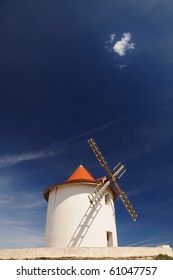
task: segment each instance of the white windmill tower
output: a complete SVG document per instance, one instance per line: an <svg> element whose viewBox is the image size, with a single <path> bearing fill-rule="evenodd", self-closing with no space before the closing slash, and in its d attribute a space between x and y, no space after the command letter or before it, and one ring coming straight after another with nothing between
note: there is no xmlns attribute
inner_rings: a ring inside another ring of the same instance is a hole
<svg viewBox="0 0 173 280"><path fill-rule="evenodd" d="M95 179L81 164L65 182L48 187L44 192L44 196L48 203L46 226L46 238L45 243L46 247L105 247L109 246L118 247L117 241L116 220L114 206L114 201L116 200L119 192L121 198L130 208L129 212L135 221L137 216L124 193L122 192L117 184L117 180L124 172L124 166L120 165L117 166L114 174L111 173L102 155L93 139L87 140L95 154L108 173L109 178L103 177L100 179ZM112 182L116 187L109 186Z"/></svg>

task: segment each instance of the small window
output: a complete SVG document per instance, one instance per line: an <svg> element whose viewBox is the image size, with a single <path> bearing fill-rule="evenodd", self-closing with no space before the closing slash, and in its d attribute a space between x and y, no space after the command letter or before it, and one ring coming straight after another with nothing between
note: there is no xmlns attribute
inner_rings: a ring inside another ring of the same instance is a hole
<svg viewBox="0 0 173 280"><path fill-rule="evenodd" d="M113 239L112 232L107 231L106 233L107 241L107 247L113 247Z"/></svg>
<svg viewBox="0 0 173 280"><path fill-rule="evenodd" d="M108 193L105 195L105 204L108 205L110 201L110 197Z"/></svg>

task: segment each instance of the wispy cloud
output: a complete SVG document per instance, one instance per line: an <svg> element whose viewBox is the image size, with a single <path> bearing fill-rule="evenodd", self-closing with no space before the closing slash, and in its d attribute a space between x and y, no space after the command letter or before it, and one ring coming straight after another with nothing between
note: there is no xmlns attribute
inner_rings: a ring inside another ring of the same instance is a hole
<svg viewBox="0 0 173 280"><path fill-rule="evenodd" d="M41 151L33 152L29 151L29 152L18 154L12 155L8 155L0 156L0 167L3 167L16 164L22 162L22 161L26 161L33 160L50 156L51 155L51 151Z"/></svg>
<svg viewBox="0 0 173 280"><path fill-rule="evenodd" d="M2 186L0 180L0 189L1 193L0 200L0 210L2 206L3 208L3 210L9 210L28 209L40 208L44 206L44 201L42 197L42 193L41 192L31 191L33 192L19 190L21 191L18 194L16 191L13 187L11 187L7 184ZM4 189L5 187L5 191Z"/></svg>
<svg viewBox="0 0 173 280"><path fill-rule="evenodd" d="M7 176L0 176L0 190L1 194L0 199L0 225L1 223L0 232L0 248L6 248L39 247L43 247L44 243L44 229L45 225L46 205L41 192L37 191L30 191L22 190L23 187L18 185L18 191L16 191L15 186L16 185L15 178L9 175Z"/></svg>
<svg viewBox="0 0 173 280"><path fill-rule="evenodd" d="M1 229L0 234L0 248L29 248L44 247L44 231L41 224L39 223L35 224L37 223L30 221L35 219L28 217L27 221L26 218L18 222L14 217L10 219L10 214L8 217L8 224L6 220L5 222L0 216Z"/></svg>
<svg viewBox="0 0 173 280"><path fill-rule="evenodd" d="M130 115L126 115L119 118L106 123L98 127L92 129L88 131L81 133L69 138L69 139L59 142L54 143L48 147L47 146L44 150L38 151L29 151L19 154L11 155L7 154L2 156L0 156L0 168L5 167L17 164L26 161L41 159L42 158L46 158L57 155L62 153L64 149L68 147L68 145L85 137L99 131L103 130L120 122L130 117Z"/></svg>
<svg viewBox="0 0 173 280"><path fill-rule="evenodd" d="M162 236L164 237L157 237L153 238L140 241L127 245L130 246L137 246L139 245L141 247L156 246L163 245L165 241L166 238L167 240L167 236Z"/></svg>
<svg viewBox="0 0 173 280"><path fill-rule="evenodd" d="M128 66L125 64L120 64L119 67L120 70L122 70L126 68Z"/></svg>
<svg viewBox="0 0 173 280"><path fill-rule="evenodd" d="M115 34L111 34L110 37L110 43L113 43L116 35Z"/></svg>
<svg viewBox="0 0 173 280"><path fill-rule="evenodd" d="M105 41L105 48L106 48L108 52L112 52L113 51L112 46L114 45L114 41L116 36L115 34L111 34L108 39L108 40Z"/></svg>

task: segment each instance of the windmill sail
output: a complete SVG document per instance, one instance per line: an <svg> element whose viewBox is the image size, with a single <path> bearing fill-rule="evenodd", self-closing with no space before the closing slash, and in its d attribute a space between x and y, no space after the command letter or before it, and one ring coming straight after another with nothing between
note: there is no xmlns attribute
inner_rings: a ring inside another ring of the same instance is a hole
<svg viewBox="0 0 173 280"><path fill-rule="evenodd" d="M110 180L105 177L104 178L97 186L96 186L92 192L88 195L90 203L95 206L98 204L103 197L105 193L105 191L109 185L110 184Z"/></svg>
<svg viewBox="0 0 173 280"><path fill-rule="evenodd" d="M118 165L113 169L114 171L113 175L109 168L105 159L102 154L93 138L92 138L88 140L88 142L90 146L98 160L101 165L102 166L103 166L107 173L109 177L109 179L104 178L102 182L98 184L98 186L93 190L89 196L89 199L92 205L96 204L100 201L103 196L106 189L109 185L111 183L115 184L116 189L119 194L122 201L133 220L136 221L137 217L137 215L135 211L126 194L122 191L117 182L118 179L123 175L126 170L124 166L122 163L118 163Z"/></svg>
<svg viewBox="0 0 173 280"><path fill-rule="evenodd" d="M112 174L108 166L107 167L107 163L105 159L102 154L93 138L92 138L88 140L88 142L90 146L98 160L101 165L102 166L104 167L110 178L112 178Z"/></svg>
<svg viewBox="0 0 173 280"><path fill-rule="evenodd" d="M117 177L117 179L120 179L123 174L124 174L126 170L124 166L124 164L123 166L121 162L119 163L118 164L114 169L113 167L114 172L113 177Z"/></svg>
<svg viewBox="0 0 173 280"><path fill-rule="evenodd" d="M136 221L138 215L136 213L127 196L123 191L122 194L121 193L120 197L127 210L134 221Z"/></svg>

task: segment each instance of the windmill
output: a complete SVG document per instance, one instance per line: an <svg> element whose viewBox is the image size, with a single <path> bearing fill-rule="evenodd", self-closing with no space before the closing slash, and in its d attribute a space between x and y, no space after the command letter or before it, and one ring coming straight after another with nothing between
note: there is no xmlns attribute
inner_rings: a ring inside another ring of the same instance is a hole
<svg viewBox="0 0 173 280"><path fill-rule="evenodd" d="M135 211L126 194L122 191L117 182L118 179L123 175L126 170L123 164L119 162L115 168L113 168L113 174L110 170L105 159L102 154L93 138L92 138L88 140L88 142L91 148L98 160L101 165L106 171L108 175L108 178L104 177L102 180L94 189L88 196L91 204L92 205L96 207L104 195L106 191L106 190L111 183L113 183L117 192L130 215L134 222L137 218L137 215Z"/></svg>

